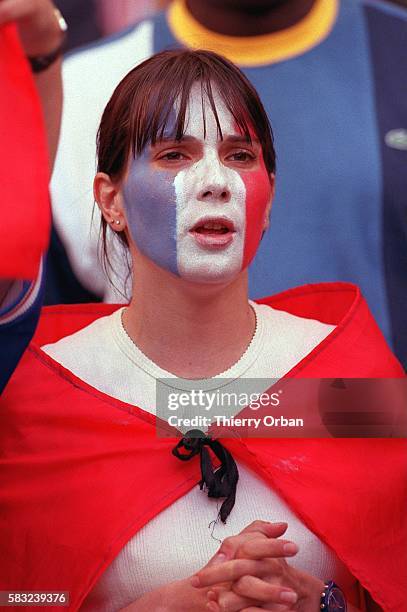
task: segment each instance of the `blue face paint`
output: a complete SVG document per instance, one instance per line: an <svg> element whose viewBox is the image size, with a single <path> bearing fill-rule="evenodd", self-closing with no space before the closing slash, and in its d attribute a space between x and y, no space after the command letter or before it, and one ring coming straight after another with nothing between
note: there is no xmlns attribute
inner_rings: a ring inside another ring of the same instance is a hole
<svg viewBox="0 0 407 612"><path fill-rule="evenodd" d="M177 262L176 225L176 196L174 184L174 173L164 170L152 169L150 165L149 153L146 148L140 156L132 161L127 178L122 190L124 199L129 230L134 241L140 251L159 266L178 275Z"/></svg>

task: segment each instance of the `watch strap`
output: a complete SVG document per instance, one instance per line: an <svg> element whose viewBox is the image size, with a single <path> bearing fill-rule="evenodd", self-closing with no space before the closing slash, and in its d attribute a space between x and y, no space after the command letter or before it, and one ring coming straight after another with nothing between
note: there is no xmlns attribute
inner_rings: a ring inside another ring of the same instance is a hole
<svg viewBox="0 0 407 612"><path fill-rule="evenodd" d="M325 582L323 591L321 594L320 606L320 610L323 610L325 612L332 612L332 607L330 604L331 595L335 592L340 595L340 598L343 599L343 607L340 603L340 607L338 608L334 605L335 610L340 610L346 612L347 608L346 601L341 590L336 583L332 581Z"/></svg>

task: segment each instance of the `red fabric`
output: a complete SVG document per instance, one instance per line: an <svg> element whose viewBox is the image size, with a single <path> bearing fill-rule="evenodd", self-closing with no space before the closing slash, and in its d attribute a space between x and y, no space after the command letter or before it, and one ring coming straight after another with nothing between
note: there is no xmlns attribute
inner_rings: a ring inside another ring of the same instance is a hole
<svg viewBox="0 0 407 612"><path fill-rule="evenodd" d="M137 408L109 397L81 381L33 345L27 352L1 400L0 447L3 451L4 464L0 472L0 538L2 549L0 573L0 590L64 590L72 592L70 610L76 610L102 573L128 540L147 522L196 485L200 479L199 460L180 462L170 452L176 440L156 437L155 417ZM237 459L249 465L277 490L309 528L331 547L383 608L387 612L401 611L405 608L407 555L405 510L406 506L407 452L405 440L339 440L230 439L223 441ZM269 299L268 303L289 305L288 310L308 317L336 313L330 322L338 325L337 330L312 352L290 375L330 375L335 367L335 376L403 376L402 370L386 346L359 292L350 285L335 284L300 288ZM70 307L62 307L67 328L77 329L79 318L90 320L103 311L110 312L111 306L90 307L90 316L86 317L85 306L75 308L69 320ZM60 332L55 326L55 308L44 310L41 341L53 341Z"/></svg>
<svg viewBox="0 0 407 612"><path fill-rule="evenodd" d="M2 209L0 228L0 278L11 278L32 279L36 278L41 255L47 249L50 220L50 212L48 190L48 157L41 109L32 76L19 44L14 26L0 27L0 173Z"/></svg>

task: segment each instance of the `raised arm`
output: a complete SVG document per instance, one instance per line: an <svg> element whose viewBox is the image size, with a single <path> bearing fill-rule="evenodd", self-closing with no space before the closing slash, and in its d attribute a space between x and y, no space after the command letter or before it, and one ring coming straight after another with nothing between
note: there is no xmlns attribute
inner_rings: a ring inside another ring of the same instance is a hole
<svg viewBox="0 0 407 612"><path fill-rule="evenodd" d="M0 272L0 392L17 364L35 330L42 302L43 276L43 267L40 263L40 253L46 241L47 214L46 180L44 169L46 162L41 142L38 151L33 140L28 138L26 144L39 171L24 172L24 162L15 154L4 160L4 164L21 164L21 168L5 175L8 182L8 197L3 198L3 206L8 207L13 199L14 214L12 226L3 225L4 234L1 255L3 265ZM55 156L59 134L62 105L61 67L60 54L64 37L64 32L53 4L48 0L0 0L0 29L10 23L16 23L24 54L28 57L37 58L32 62L37 66L42 64L46 69L33 73L42 108L47 135L49 167L51 171ZM14 105L8 103L6 122L10 121L11 131L15 120L16 140L24 148L24 130L17 117L13 116ZM24 114L24 79L12 63L10 69L11 84L15 81L17 90L22 87L21 98L17 106ZM31 269L26 265L19 266L14 262L17 254L20 261L31 260ZM35 241L37 253L32 248L29 236L35 236L37 231L40 238ZM41 192L41 204L39 209L39 182L44 185ZM6 207L1 216L5 220L9 214ZM25 123L28 128L31 115L27 113ZM8 149L5 145L3 155L7 156ZM6 35L11 33L4 31L4 40L8 40ZM14 236L12 245L9 240L10 235ZM37 278L32 280L38 266ZM27 156L25 162L30 163ZM29 215L25 214L25 206ZM12 54L8 59L13 60Z"/></svg>
<svg viewBox="0 0 407 612"><path fill-rule="evenodd" d="M27 57L37 58L51 55L62 48L64 37L63 29L55 7L50 0L0 0L0 26L12 22L16 22L23 49ZM45 69L39 72L33 73L42 106L47 133L51 170L55 158L59 134L62 103L61 60L60 56Z"/></svg>

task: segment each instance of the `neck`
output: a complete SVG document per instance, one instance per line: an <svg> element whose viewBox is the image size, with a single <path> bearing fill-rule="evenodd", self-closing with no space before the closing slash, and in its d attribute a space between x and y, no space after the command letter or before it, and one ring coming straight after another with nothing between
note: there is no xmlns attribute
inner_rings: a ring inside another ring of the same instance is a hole
<svg viewBox="0 0 407 612"><path fill-rule="evenodd" d="M217 0L187 0L187 7L195 19L208 29L220 34L231 36L253 36L271 33L290 27L305 17L311 9L316 0L275 0L267 3L255 2L251 4L249 0L245 2L241 1L221 3Z"/></svg>
<svg viewBox="0 0 407 612"><path fill-rule="evenodd" d="M247 272L241 273L236 280L225 286L201 285L191 288L191 284L168 274L150 262L140 265L140 255L132 259L139 262L134 267L133 299L125 312L123 320L127 333L145 355L162 368L180 377L187 378L206 378L221 373L238 361L250 342L255 328L255 316L248 303L247 292Z"/></svg>

